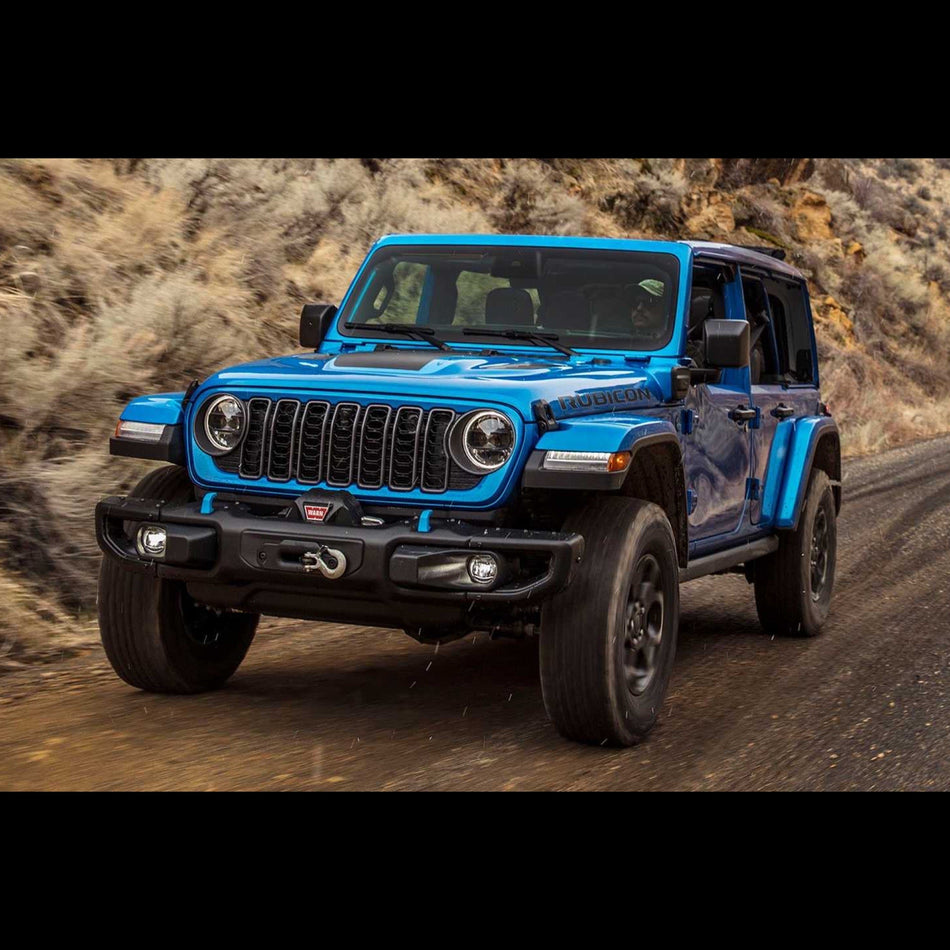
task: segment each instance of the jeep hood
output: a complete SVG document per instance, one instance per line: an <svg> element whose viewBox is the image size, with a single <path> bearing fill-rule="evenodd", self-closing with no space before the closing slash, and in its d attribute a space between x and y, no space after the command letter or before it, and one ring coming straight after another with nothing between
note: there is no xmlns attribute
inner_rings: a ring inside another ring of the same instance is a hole
<svg viewBox="0 0 950 950"><path fill-rule="evenodd" d="M548 357L545 353L481 355L404 348L346 353L291 355L239 365L212 375L201 387L202 392L212 389L258 390L276 394L289 391L312 391L315 395L394 396L451 401L462 400L501 403L515 409L527 422L533 419L532 402L546 400L558 416L657 405L669 390L669 363L648 368L647 361L628 361L621 356L594 363L589 355L566 358Z"/></svg>

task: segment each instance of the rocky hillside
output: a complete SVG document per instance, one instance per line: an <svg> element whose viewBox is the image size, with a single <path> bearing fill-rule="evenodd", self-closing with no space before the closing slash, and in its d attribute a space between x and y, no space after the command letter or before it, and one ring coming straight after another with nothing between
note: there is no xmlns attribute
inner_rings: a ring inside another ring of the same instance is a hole
<svg viewBox="0 0 950 950"><path fill-rule="evenodd" d="M393 231L489 231L698 238L780 246L809 277L820 342L824 392L842 428L845 452L862 453L947 429L950 368L950 160L670 159L576 160L365 160L9 160L0 162L0 621L0 659L57 654L89 634L98 558L90 523L93 504L100 495L129 488L147 466L108 458L106 442L122 405L132 394L173 389L232 361L293 349L299 308L303 301L339 299L355 267L376 236Z"/></svg>

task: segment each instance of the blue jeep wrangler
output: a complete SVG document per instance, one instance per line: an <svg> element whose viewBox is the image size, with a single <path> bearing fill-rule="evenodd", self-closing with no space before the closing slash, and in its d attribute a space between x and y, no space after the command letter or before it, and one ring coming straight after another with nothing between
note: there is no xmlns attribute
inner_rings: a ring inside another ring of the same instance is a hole
<svg viewBox="0 0 950 950"><path fill-rule="evenodd" d="M110 446L112 454L172 463L153 471L126 497L108 497L96 506L97 534L102 552L98 616L105 650L118 676L144 691L187 693L220 687L241 664L262 614L399 628L423 642L444 642L478 629L500 636L540 635L540 678L546 710L563 736L590 743L628 745L642 738L654 723L668 686L677 638L680 584L704 575L739 571L753 584L758 614L767 633L814 636L827 618L835 571L836 517L841 501L839 435L819 395L816 347L805 279L775 253L723 244L528 236L388 236L374 245L340 305L305 305L299 328L302 353L225 369L184 392L137 398L123 412Z"/></svg>

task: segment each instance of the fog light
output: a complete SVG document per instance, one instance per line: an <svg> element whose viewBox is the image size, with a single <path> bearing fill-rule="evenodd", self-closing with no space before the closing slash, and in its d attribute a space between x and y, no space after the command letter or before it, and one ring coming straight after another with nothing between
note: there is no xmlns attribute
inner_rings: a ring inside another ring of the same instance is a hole
<svg viewBox="0 0 950 950"><path fill-rule="evenodd" d="M136 547L140 555L144 557L159 558L165 555L167 536L166 528L162 526L150 525L145 525L139 528L136 538Z"/></svg>
<svg viewBox="0 0 950 950"><path fill-rule="evenodd" d="M482 584L487 584L493 582L496 578L498 574L498 563L494 556L487 554L480 554L469 558L467 566L469 575L474 582Z"/></svg>

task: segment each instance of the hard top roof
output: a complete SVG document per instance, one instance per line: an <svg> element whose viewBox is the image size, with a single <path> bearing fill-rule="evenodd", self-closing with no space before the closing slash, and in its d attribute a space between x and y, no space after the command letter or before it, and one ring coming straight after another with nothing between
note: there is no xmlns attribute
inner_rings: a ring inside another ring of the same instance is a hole
<svg viewBox="0 0 950 950"><path fill-rule="evenodd" d="M757 266L778 274L782 274L797 280L805 280L804 275L795 267L783 261L752 249L729 244L704 241L683 241L678 243L682 243L692 248L695 256L700 259L705 259Z"/></svg>

